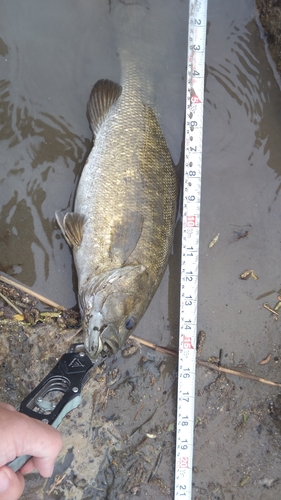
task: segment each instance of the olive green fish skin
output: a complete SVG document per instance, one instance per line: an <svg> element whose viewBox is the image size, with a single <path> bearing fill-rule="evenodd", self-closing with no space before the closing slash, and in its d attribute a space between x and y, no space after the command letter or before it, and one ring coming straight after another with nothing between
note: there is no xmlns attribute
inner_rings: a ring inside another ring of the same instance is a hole
<svg viewBox="0 0 281 500"><path fill-rule="evenodd" d="M122 87L107 80L98 81L92 91L88 108L94 135L94 145L85 165L78 186L73 214L66 214L62 220L57 213L57 219L67 241L72 246L78 278L78 293L86 348L92 357L96 357L106 344L114 353L123 345L146 310L160 282L166 268L173 238L177 204L178 183L169 150L154 112L145 102L140 83L135 75L129 73L124 80Z"/></svg>

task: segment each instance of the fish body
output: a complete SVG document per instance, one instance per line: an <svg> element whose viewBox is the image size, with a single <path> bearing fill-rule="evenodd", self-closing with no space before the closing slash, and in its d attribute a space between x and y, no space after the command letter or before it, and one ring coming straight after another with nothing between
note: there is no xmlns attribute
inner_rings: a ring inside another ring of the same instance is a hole
<svg viewBox="0 0 281 500"><path fill-rule="evenodd" d="M77 191L73 212L63 215L56 213L57 220L66 240L72 248L78 279L78 296L84 334L85 347L93 358L104 348L109 346L114 353L123 345L145 312L163 276L171 249L176 214L178 185L171 157L165 140L152 107L145 102L141 84L133 70L127 70L122 86L109 80L99 80L93 87L88 106L90 121L94 136L94 145L83 169Z"/></svg>

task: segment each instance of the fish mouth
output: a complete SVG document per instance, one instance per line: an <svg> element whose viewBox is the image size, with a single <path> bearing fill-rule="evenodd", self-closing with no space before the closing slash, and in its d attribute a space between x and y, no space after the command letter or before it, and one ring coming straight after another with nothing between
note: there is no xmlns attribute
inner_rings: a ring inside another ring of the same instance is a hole
<svg viewBox="0 0 281 500"><path fill-rule="evenodd" d="M103 344L100 336L100 332L98 330L94 330L89 333L88 332L84 332L84 344L86 349L92 358L94 358L98 356L102 350L103 348Z"/></svg>
<svg viewBox="0 0 281 500"><path fill-rule="evenodd" d="M108 347L114 355L118 350L120 346L119 337L119 333L116 327L112 324L105 325L98 327L96 322L95 327L93 324L93 318L91 318L88 325L88 328L84 328L84 343L87 350L92 358L96 358L100 354L102 350L108 351Z"/></svg>
<svg viewBox="0 0 281 500"><path fill-rule="evenodd" d="M113 324L109 324L103 331L101 335L102 337L102 343L109 347L113 353L114 354L117 352L120 347L119 337L119 333L115 326Z"/></svg>

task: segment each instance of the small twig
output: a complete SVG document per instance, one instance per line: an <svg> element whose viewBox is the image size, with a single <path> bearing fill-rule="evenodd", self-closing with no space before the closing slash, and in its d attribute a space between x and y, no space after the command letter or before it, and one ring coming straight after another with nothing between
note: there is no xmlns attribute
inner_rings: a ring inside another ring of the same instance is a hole
<svg viewBox="0 0 281 500"><path fill-rule="evenodd" d="M270 307L268 303L264 303L263 306L265 308L270 311L270 312L274 314L278 317L279 315L279 313L278 313L273 309Z"/></svg>
<svg viewBox="0 0 281 500"><path fill-rule="evenodd" d="M58 477L58 478L53 484L47 493L48 494L50 495L55 489L57 486L61 484L61 483L65 478L67 474L68 473L64 473L62 476Z"/></svg>
<svg viewBox="0 0 281 500"><path fill-rule="evenodd" d="M69 330L60 332L61 335L63 335L64 340L68 342L72 341L74 337L75 338L82 330L82 327L80 327L80 328L74 331L74 333L73 334L73 330Z"/></svg>
<svg viewBox="0 0 281 500"><path fill-rule="evenodd" d="M213 364L206 361L202 361L197 359L197 364L216 371L229 374L256 381L265 384L278 387L281 387L281 383L274 382L248 373L224 367ZM173 350L158 346L148 341L132 335L129 337L137 341L141 344L153 349L176 357L178 356L178 352Z"/></svg>
<svg viewBox="0 0 281 500"><path fill-rule="evenodd" d="M32 296L42 302L50 306L51 307L62 310L67 310L67 308L47 298L23 285L15 281L0 274L0 281L1 281L14 287Z"/></svg>
<svg viewBox="0 0 281 500"><path fill-rule="evenodd" d="M141 344L151 348L152 349L172 356L177 357L178 355L177 351L167 348L160 346L158 346L149 341L145 340L133 335L131 335L130 338L134 340L135 340Z"/></svg>
<svg viewBox="0 0 281 500"><path fill-rule="evenodd" d="M143 402L137 412L134 418L134 422L135 421L138 419L139 415L143 408L145 404L144 402Z"/></svg>
<svg viewBox="0 0 281 500"><path fill-rule="evenodd" d="M149 477L147 482L149 483L153 478L156 474L161 463L163 455L163 450L161 450L156 460L155 467L154 465L154 469L151 473Z"/></svg>
<svg viewBox="0 0 281 500"><path fill-rule="evenodd" d="M23 313L20 309L11 302L5 295L0 292L0 297L12 307L18 314L22 315Z"/></svg>
<svg viewBox="0 0 281 500"><path fill-rule="evenodd" d="M240 377L249 379L265 384L278 387L281 387L281 383L274 382L254 375L243 372L236 370L231 369L216 365L205 361L197 360L197 364L198 364L207 368L218 371L223 373L227 373L233 375L239 376Z"/></svg>

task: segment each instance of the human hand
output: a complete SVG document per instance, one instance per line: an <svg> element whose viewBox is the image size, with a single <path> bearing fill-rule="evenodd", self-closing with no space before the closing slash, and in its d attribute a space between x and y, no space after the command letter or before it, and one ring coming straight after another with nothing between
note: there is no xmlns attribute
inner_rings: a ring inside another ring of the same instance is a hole
<svg viewBox="0 0 281 500"><path fill-rule="evenodd" d="M24 489L24 479L23 474L29 473L36 468L41 475L46 478L51 476L56 458L62 446L62 439L59 432L49 425L18 412L10 405L0 402L0 500L17 500L21 495ZM4 465L18 457L24 455L31 455L32 458L16 473L9 467Z"/></svg>

